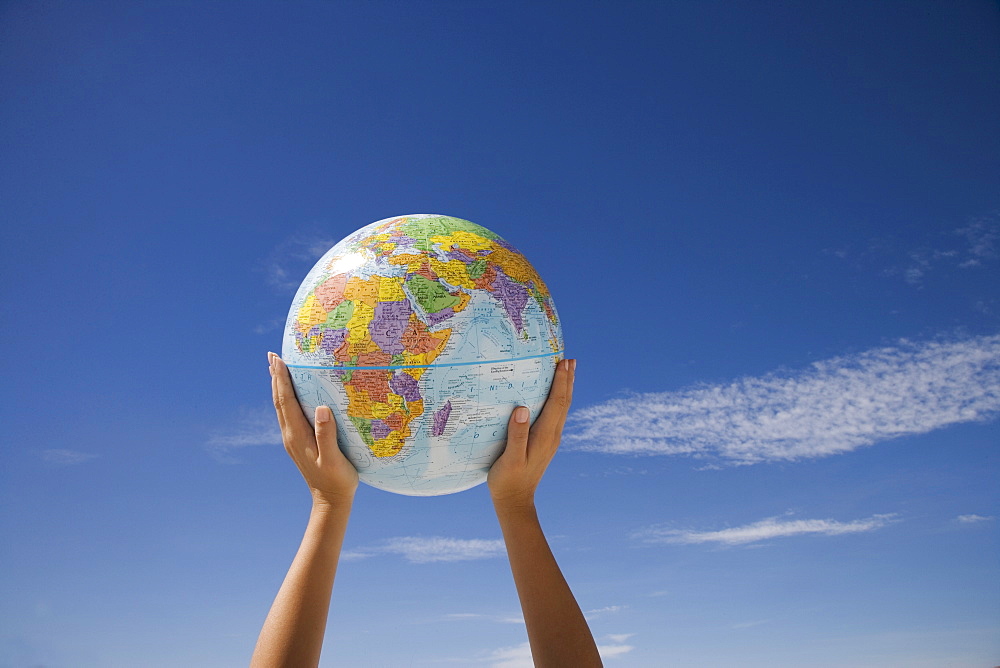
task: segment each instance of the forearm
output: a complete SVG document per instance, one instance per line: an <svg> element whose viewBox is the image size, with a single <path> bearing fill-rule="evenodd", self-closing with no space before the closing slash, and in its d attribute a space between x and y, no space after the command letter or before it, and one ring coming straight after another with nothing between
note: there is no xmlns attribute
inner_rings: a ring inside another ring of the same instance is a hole
<svg viewBox="0 0 1000 668"><path fill-rule="evenodd" d="M316 666L319 660L334 579L351 508L351 500L336 504L314 503L302 542L265 621L251 661L251 668L269 668L282 666L297 667Z"/></svg>
<svg viewBox="0 0 1000 668"><path fill-rule="evenodd" d="M534 505L513 507L498 506L496 510L507 549L509 561L520 601L535 665L542 668L561 667L583 668L602 665L595 642L583 614L557 564L540 526Z"/></svg>

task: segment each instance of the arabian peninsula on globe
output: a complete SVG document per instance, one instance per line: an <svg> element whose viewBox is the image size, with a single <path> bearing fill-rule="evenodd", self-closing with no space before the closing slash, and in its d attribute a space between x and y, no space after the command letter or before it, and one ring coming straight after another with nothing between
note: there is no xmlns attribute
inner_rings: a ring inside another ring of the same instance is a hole
<svg viewBox="0 0 1000 668"><path fill-rule="evenodd" d="M534 418L543 405L563 349L561 326L551 295L534 268L511 244L481 225L449 216L421 214L384 219L363 227L338 243L317 262L300 286L289 310L282 349L300 404L311 421L317 405L330 405L337 422L339 445L358 470L363 483L401 494L428 496L458 492L480 484L505 445L507 420L515 406L526 405Z"/></svg>

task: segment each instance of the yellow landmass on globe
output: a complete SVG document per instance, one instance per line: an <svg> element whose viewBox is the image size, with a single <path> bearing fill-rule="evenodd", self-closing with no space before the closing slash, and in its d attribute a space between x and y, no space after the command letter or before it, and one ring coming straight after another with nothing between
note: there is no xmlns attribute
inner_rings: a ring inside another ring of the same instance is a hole
<svg viewBox="0 0 1000 668"><path fill-rule="evenodd" d="M466 264L459 260L451 260L447 262L443 262L434 258L430 258L430 265L432 270L449 284L457 287L461 287L469 289L475 289L475 282L470 278Z"/></svg>
<svg viewBox="0 0 1000 668"><path fill-rule="evenodd" d="M388 263L395 265L408 265L409 270L414 271L413 267L419 268L420 264L424 261L424 257L422 255L409 253L402 253L388 257Z"/></svg>
<svg viewBox="0 0 1000 668"><path fill-rule="evenodd" d="M297 317L297 327L304 335L313 327L326 321L327 313L323 308L319 301L314 295L310 294L306 299L299 311Z"/></svg>
<svg viewBox="0 0 1000 668"><path fill-rule="evenodd" d="M356 306L359 302L363 303L372 308L374 308L378 302L378 298L380 286L380 276L374 276L367 280L353 275L347 282L344 292L344 298L355 302Z"/></svg>
<svg viewBox="0 0 1000 668"><path fill-rule="evenodd" d="M402 288L403 282L403 277L393 277L381 276L379 284L378 297L378 302L402 301L408 299Z"/></svg>
<svg viewBox="0 0 1000 668"><path fill-rule="evenodd" d="M359 346L362 350L360 351L367 351L366 347L362 344L366 342L372 343L368 327L374 316L374 307L360 301L354 303L354 310L352 316L345 327L348 329L348 340L352 347Z"/></svg>
<svg viewBox="0 0 1000 668"><path fill-rule="evenodd" d="M546 286L532 266L521 255L496 244L494 251L489 257L489 261L498 265L509 276L523 285L534 282L536 289L544 296L548 296L548 291Z"/></svg>
<svg viewBox="0 0 1000 668"><path fill-rule="evenodd" d="M455 245L464 250L475 252L481 250L491 250L495 248L495 244L490 240L471 232L458 230L448 235L437 235L430 238L430 242L440 244L445 248L450 250Z"/></svg>

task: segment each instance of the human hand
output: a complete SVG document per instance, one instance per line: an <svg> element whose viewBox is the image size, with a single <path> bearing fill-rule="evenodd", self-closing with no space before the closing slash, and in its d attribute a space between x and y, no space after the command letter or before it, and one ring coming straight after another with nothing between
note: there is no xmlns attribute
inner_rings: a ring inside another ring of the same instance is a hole
<svg viewBox="0 0 1000 668"><path fill-rule="evenodd" d="M272 394L285 448L295 463L310 489L315 504L336 505L352 502L359 480L357 470L339 449L337 441L337 427L330 408L326 406L317 407L315 415L315 429L309 424L296 397L287 367L278 355L268 352L271 380Z"/></svg>
<svg viewBox="0 0 1000 668"><path fill-rule="evenodd" d="M571 401L576 364L576 359L559 362L547 399L539 416L529 428L529 410L523 406L515 408L509 420L506 449L489 470L487 481L489 490L495 507L532 507L534 503L534 493L548 465L558 448Z"/></svg>

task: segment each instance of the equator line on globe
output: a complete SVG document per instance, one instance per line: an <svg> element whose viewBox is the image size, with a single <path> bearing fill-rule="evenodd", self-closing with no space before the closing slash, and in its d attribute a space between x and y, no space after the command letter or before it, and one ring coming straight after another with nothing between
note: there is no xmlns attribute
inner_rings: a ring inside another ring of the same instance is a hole
<svg viewBox="0 0 1000 668"><path fill-rule="evenodd" d="M286 323L282 354L290 370L300 404L311 420L317 405L330 405L337 421L339 445L367 484L396 493L427 496L457 492L480 484L505 445L507 421L514 406L527 405L534 419L545 400L564 347L560 323L551 295L537 272L516 248L489 229L463 219L433 214L416 214L384 219L361 228L332 247L309 272L294 297Z"/></svg>

